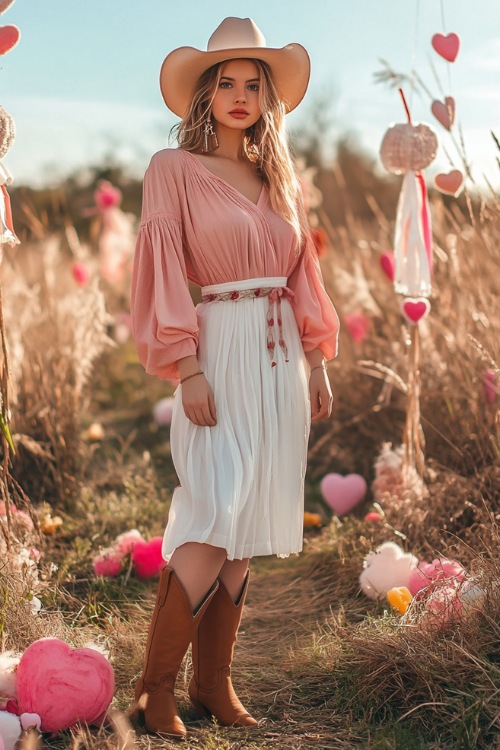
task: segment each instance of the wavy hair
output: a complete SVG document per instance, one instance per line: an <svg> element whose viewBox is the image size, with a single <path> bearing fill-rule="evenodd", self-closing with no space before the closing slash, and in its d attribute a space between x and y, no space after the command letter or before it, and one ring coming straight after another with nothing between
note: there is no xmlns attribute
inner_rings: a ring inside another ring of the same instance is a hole
<svg viewBox="0 0 500 750"><path fill-rule="evenodd" d="M258 59L252 59L259 71L260 76L259 93L259 107L262 114L258 121L252 126L246 129L243 141L243 153L251 161L256 164L258 172L268 189L270 203L273 210L293 227L298 243L298 253L310 233L303 205L303 198L299 180L290 151L285 122L286 104L280 99L272 78L271 70L268 64ZM176 131L178 146L188 151L201 151L204 144L203 124L211 111L212 103L219 86L223 66L226 60L207 69L198 80L186 114L182 121L173 126L171 133ZM217 123L213 122L215 131Z"/></svg>

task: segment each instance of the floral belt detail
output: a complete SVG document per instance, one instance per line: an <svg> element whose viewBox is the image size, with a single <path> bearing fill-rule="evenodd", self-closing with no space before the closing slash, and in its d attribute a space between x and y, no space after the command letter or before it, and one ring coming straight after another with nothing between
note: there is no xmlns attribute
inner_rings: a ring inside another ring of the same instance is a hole
<svg viewBox="0 0 500 750"><path fill-rule="evenodd" d="M243 298L257 298L267 296L269 301L267 313L267 347L271 360L271 366L274 367L277 363L274 358L275 354L274 323L275 323L273 315L274 311L273 304L277 301L277 320L279 332L279 345L283 352L285 358L285 362L289 362L288 355L288 349L283 335L281 311L281 298L284 297L293 302L295 294L292 290L285 286L283 287L262 287L238 291L233 291L214 293L209 293L202 296L202 302L206 303L218 301L237 301Z"/></svg>

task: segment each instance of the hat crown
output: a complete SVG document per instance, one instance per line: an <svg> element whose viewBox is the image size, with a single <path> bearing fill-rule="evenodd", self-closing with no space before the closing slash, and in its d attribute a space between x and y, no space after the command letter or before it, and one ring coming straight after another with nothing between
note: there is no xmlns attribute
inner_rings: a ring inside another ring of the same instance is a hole
<svg viewBox="0 0 500 750"><path fill-rule="evenodd" d="M264 36L252 19L246 18L229 17L224 19L211 36L208 42L207 49L208 52L229 49L258 47L256 48L266 47L266 42Z"/></svg>

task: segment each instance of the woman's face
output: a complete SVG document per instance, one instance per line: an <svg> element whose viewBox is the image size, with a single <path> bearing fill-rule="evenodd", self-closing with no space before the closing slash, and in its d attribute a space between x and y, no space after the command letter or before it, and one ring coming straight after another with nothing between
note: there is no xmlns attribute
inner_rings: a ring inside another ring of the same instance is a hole
<svg viewBox="0 0 500 750"><path fill-rule="evenodd" d="M259 105L259 91L260 81L259 70L253 61L245 59L234 59L223 64L220 81L212 105L212 115L216 122L232 129L238 129L243 131L254 124L262 114Z"/></svg>

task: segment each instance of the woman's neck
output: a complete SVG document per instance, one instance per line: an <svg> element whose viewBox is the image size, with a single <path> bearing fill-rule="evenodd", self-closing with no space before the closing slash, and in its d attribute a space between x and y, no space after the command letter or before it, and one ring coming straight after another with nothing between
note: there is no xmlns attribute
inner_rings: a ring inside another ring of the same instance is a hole
<svg viewBox="0 0 500 750"><path fill-rule="evenodd" d="M213 154L236 162L242 160L246 159L243 149L244 131L236 130L217 123L216 127L217 137L219 146Z"/></svg>

